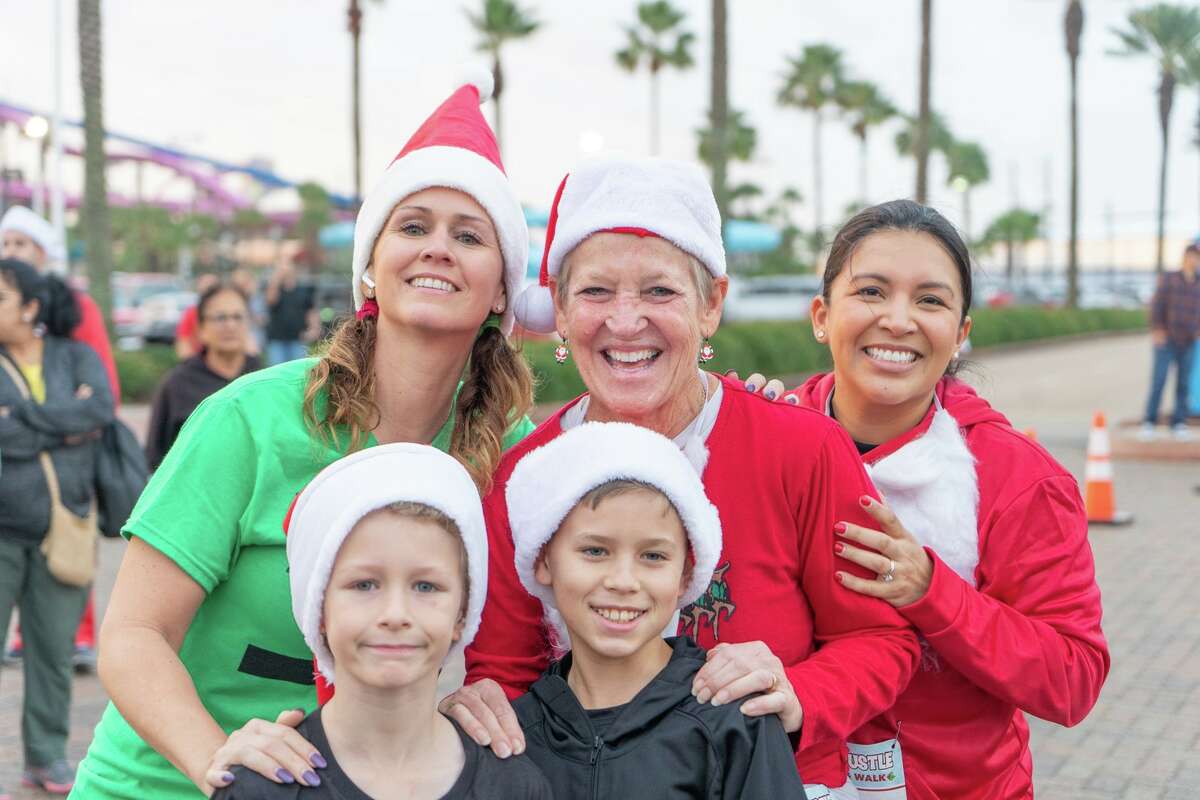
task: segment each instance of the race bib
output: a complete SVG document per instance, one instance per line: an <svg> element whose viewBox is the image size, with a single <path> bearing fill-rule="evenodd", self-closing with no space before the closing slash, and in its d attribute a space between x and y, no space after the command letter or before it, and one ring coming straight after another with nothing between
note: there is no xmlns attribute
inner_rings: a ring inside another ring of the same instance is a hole
<svg viewBox="0 0 1200 800"><path fill-rule="evenodd" d="M851 781L858 789L870 792L868 796L873 800L906 800L905 780L901 748L898 739L890 739L874 744L865 744L847 743L848 749L849 777Z"/></svg>

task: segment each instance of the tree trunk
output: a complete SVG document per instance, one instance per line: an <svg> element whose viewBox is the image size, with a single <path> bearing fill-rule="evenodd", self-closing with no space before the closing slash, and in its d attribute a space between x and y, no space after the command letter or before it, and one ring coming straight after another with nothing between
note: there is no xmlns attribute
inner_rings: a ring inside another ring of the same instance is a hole
<svg viewBox="0 0 1200 800"><path fill-rule="evenodd" d="M711 168L713 189L722 222L728 220L728 119L729 115L728 76L727 7L726 0L712 0L711 6L712 26L712 55L710 89L710 121L712 136Z"/></svg>
<svg viewBox="0 0 1200 800"><path fill-rule="evenodd" d="M923 204L927 202L930 111L931 53L931 34L932 0L922 0L919 104L914 149L916 160L916 202Z"/></svg>
<svg viewBox="0 0 1200 800"><path fill-rule="evenodd" d="M1171 72L1164 72L1161 77L1159 92L1159 107L1162 149L1160 163L1160 174L1157 216L1156 273L1162 273L1164 268L1164 249L1167 183L1167 172L1169 149L1169 124L1176 78Z"/></svg>
<svg viewBox="0 0 1200 800"><path fill-rule="evenodd" d="M85 146L85 182L82 215L89 281L89 292L101 310L106 326L111 326L112 231L106 192L106 159L104 148L102 49L100 0L78 0L78 22L80 77L83 103Z"/></svg>
<svg viewBox="0 0 1200 800"><path fill-rule="evenodd" d="M362 15L358 0L350 0L348 12L349 20L349 29L352 39L352 134L354 185L356 202L362 203L363 194L361 155L362 138L361 123L360 83L361 61L361 19Z"/></svg>
<svg viewBox="0 0 1200 800"><path fill-rule="evenodd" d="M493 91L494 119L495 123L494 130L498 149L503 161L503 134L501 96L503 85L503 75L498 48L493 55Z"/></svg>
<svg viewBox="0 0 1200 800"><path fill-rule="evenodd" d="M1078 188L1079 184L1078 167L1078 116L1077 93L1079 43L1083 22L1082 4L1077 0L1072 0L1068 5L1066 21L1068 54L1070 61L1070 176L1069 199L1069 235L1067 265L1067 307L1074 308L1078 306L1078 214Z"/></svg>
<svg viewBox="0 0 1200 800"><path fill-rule="evenodd" d="M650 77L650 152L651 156L658 156L660 151L659 112L659 93L658 74L657 70L651 70Z"/></svg>
<svg viewBox="0 0 1200 800"><path fill-rule="evenodd" d="M813 112L813 169L814 191L814 241L822 241L823 217L823 186L821 166L822 162L821 141L821 111L818 107Z"/></svg>
<svg viewBox="0 0 1200 800"><path fill-rule="evenodd" d="M870 205L868 186L868 143L865 131L859 138L860 144L859 183L859 201L860 207L864 208Z"/></svg>

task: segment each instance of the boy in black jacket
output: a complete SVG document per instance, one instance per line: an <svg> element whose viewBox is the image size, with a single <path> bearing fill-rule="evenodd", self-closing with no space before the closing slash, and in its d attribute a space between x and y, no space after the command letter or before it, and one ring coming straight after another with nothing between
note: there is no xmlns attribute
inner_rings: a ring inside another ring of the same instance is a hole
<svg viewBox="0 0 1200 800"><path fill-rule="evenodd" d="M705 652L688 638L671 636L678 625L678 609L694 601L707 586L720 554L721 531L716 509L708 502L695 469L675 443L647 429L623 423L584 423L527 455L514 470L506 491L518 573L524 586L542 602L564 653L514 706L526 737L527 752L551 782L556 798L804 798L788 739L777 716L746 718L736 705L699 704L691 694L692 679L705 663Z"/></svg>

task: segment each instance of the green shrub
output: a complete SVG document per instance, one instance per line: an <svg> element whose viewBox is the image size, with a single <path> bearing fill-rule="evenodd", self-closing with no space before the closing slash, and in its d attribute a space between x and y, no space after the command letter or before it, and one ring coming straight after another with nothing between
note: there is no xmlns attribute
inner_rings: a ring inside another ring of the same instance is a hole
<svg viewBox="0 0 1200 800"><path fill-rule="evenodd" d="M172 347L165 345L150 345L140 350L130 351L114 350L114 357L121 387L122 401L128 403L145 403L150 401L158 385L167 371L178 362Z"/></svg>

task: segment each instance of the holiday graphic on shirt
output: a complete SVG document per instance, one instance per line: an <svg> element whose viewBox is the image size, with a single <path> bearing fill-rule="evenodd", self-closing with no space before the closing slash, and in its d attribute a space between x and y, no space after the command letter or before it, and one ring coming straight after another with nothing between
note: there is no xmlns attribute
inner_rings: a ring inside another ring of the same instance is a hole
<svg viewBox="0 0 1200 800"><path fill-rule="evenodd" d="M736 605L730 598L729 585L725 577L731 566L728 561L715 570L710 584L702 596L680 612L681 626L681 633L697 639L702 621L712 628L714 640L719 640L719 625L723 611L727 620L736 612Z"/></svg>
<svg viewBox="0 0 1200 800"><path fill-rule="evenodd" d="M873 744L860 744L848 742L848 763L850 780L858 789L871 792L872 800L904 800L906 796L903 758L898 739L891 739Z"/></svg>

